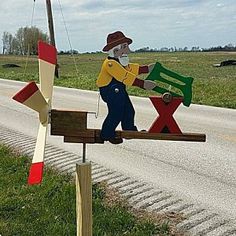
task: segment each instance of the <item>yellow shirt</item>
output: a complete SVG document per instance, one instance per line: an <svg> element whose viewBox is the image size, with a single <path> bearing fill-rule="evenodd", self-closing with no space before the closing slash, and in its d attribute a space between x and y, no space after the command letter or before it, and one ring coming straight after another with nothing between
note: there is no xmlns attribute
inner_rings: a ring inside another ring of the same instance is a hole
<svg viewBox="0 0 236 236"><path fill-rule="evenodd" d="M139 72L139 64L136 64L130 63L125 67L124 67L119 63L116 60L110 59L107 58L103 63L100 73L96 82L97 86L99 87L103 87L107 85L111 82L112 78L114 78L119 81L125 84L126 85L132 85Z"/></svg>

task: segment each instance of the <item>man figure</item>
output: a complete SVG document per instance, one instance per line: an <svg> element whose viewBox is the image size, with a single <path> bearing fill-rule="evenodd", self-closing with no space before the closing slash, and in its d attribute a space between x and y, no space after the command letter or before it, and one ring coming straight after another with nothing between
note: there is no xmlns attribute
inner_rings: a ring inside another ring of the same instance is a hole
<svg viewBox="0 0 236 236"><path fill-rule="evenodd" d="M129 63L128 55L130 52L129 46L132 42L131 38L127 38L122 32L118 31L108 35L107 40L107 45L103 49L103 51L108 53L108 58L105 59L96 83L99 88L103 101L107 103L108 110L108 114L102 126L101 135L101 140L108 141L114 144L118 144L123 142L122 138L115 137L115 129L121 121L121 126L123 130L130 130L137 131L137 128L134 124L134 119L135 111L126 90L126 85L133 86L137 86L143 89L150 90L156 87L155 82L148 80L143 80L136 78L139 74L152 72L151 71L155 65L153 64L142 66L138 64Z"/></svg>

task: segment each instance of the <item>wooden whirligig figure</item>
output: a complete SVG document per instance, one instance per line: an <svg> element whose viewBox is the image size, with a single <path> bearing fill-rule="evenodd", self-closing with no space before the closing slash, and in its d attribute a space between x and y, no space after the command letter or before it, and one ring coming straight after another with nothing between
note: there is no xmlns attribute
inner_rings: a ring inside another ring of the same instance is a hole
<svg viewBox="0 0 236 236"><path fill-rule="evenodd" d="M39 130L34 154L29 174L28 182L30 185L42 183L44 160L44 156L48 124L51 122L51 134L64 136L64 142L77 143L83 143L83 155L82 164L76 164L77 228L77 235L88 236L92 236L92 188L91 163L86 161L86 143L92 144L97 143L103 144L107 140L115 144L121 143L123 138L130 139L148 139L161 140L184 141L193 141L204 142L206 138L205 134L182 133L177 124L172 116L174 112L182 102L186 106L191 105L192 91L192 78L181 76L165 68L159 63L143 66L136 64L128 63L129 44L133 41L125 36L119 31L108 35L107 44L103 49L109 53L109 57L104 61L97 82L102 98L107 103L108 109L108 114L102 126L102 129L87 129L87 111L72 111L51 109L51 104L55 71L57 60L56 48L43 42L39 42L39 66L40 88L33 82L29 83L12 98L39 113ZM126 91L126 85L136 86L148 90L153 90L163 95L150 98L152 102L159 114L159 116L148 131L138 131L134 123L134 109ZM159 82L169 85L180 90L181 94L166 89L160 86ZM138 79L137 76L143 73L149 73L148 77L144 80ZM120 122L123 130L119 132L115 130Z"/></svg>
<svg viewBox="0 0 236 236"><path fill-rule="evenodd" d="M150 91L156 87L156 83L150 80L142 80L136 77L144 73L150 73L155 64L140 66L139 64L129 63L129 59L128 54L131 52L129 46L132 42L132 40L119 31L107 35L107 43L103 50L103 51L108 53L108 58L104 61L99 75L97 81L97 85L99 88L102 99L107 104L108 110L108 114L103 123L100 138L105 141L109 141L114 144L122 143L123 141L121 137L116 137L115 130L120 122L123 130L128 130L137 131L137 128L134 123L134 119L135 111L126 90L126 85L131 86L136 86Z"/></svg>
<svg viewBox="0 0 236 236"><path fill-rule="evenodd" d="M134 119L135 111L126 91L126 86L136 86L146 90L153 90L164 95L161 97L149 97L160 116L158 117L149 130L149 132L156 133L182 133L172 115L177 108L182 102L186 106L190 106L192 95L192 86L193 78L189 77L185 77L178 74L165 68L159 63L141 66L136 63L129 63L128 55L130 52L129 45L133 41L121 32L117 31L107 36L107 43L103 50L103 51L108 53L108 56L103 63L97 82L102 99L107 105L108 109L108 113L103 123L100 135L101 140L105 141L109 141L114 144L118 144L124 142L121 137L116 136L115 130L120 122L123 130L137 131L137 128L134 123ZM183 97L178 93L169 91L159 85L160 82L178 89L182 92ZM150 73L148 77L144 80L137 78L137 76L144 73ZM177 82L170 80L171 78L176 80Z"/></svg>
<svg viewBox="0 0 236 236"><path fill-rule="evenodd" d="M102 49L110 55L106 58L103 64L97 82L102 98L107 103L108 109L108 114L104 121L101 129L89 129L87 126L87 111L77 111L59 110L51 109L51 103L53 88L53 83L57 58L55 47L39 41L39 61L40 83L40 90L33 81L27 85L12 98L25 105L39 113L39 129L36 146L28 181L29 184L38 184L42 182L44 159L45 144L48 124L51 122L51 134L64 136L64 142L76 143L91 144L98 143L102 144L107 140L114 144L119 144L125 139L143 139L204 142L206 138L205 134L187 133L182 133L173 117L173 113L182 102L186 106L191 105L192 93L192 86L193 78L182 76L165 68L159 63L141 66L139 64L129 63L128 59L128 55L130 51L129 46L132 40L119 31L108 35L107 40L107 45ZM153 90L163 95L150 97L150 98L159 115L151 126L148 131L138 131L134 123L134 116L135 112L126 90L126 85L135 86L148 90ZM144 81L136 77L141 73L150 73ZM168 90L161 86L164 84L179 90L179 92ZM119 123L121 123L122 130L115 130Z"/></svg>
<svg viewBox="0 0 236 236"><path fill-rule="evenodd" d="M103 100L107 104L108 112L101 129L89 129L87 126L87 111L73 111L51 110L51 134L64 136L64 142L90 144L98 143L103 144L105 140L115 144L123 143L123 139L145 139L204 142L206 139L205 134L182 133L174 119L173 114L179 105L182 103L186 106L191 105L192 93L192 86L193 78L182 76L165 68L159 63L147 65L140 65L136 63L129 63L128 55L130 52L129 46L132 42L132 40L119 31L107 35L107 42L103 50L109 54L103 63L98 77L96 82ZM134 123L134 119L135 111L126 90L126 86L135 86L147 90L153 90L163 95L161 96L150 97L153 104L159 115L148 131L138 131ZM139 79L138 76L144 73L149 74L145 80ZM115 130L120 122L123 130Z"/></svg>

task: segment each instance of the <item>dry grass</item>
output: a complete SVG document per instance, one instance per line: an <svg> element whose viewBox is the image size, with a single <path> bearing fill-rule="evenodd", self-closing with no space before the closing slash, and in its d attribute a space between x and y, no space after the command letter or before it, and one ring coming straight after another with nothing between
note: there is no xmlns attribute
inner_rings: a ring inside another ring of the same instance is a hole
<svg viewBox="0 0 236 236"><path fill-rule="evenodd" d="M157 225L163 225L168 227L168 235L173 236L185 236L189 235L185 232L182 232L177 229L176 225L186 219L182 214L175 212L171 212L159 213L149 212L142 209L138 209L133 207L129 204L127 199L120 195L118 189L112 188L108 185L106 181L99 183L99 187L103 188L105 193L104 199L104 203L109 207L113 207L117 205L119 205L125 208L129 209L129 211L133 213L139 220L147 219Z"/></svg>

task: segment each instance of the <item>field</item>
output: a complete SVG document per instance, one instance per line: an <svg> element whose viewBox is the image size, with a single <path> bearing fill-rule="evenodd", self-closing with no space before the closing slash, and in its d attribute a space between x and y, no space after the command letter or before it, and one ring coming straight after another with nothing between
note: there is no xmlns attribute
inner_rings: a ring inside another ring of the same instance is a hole
<svg viewBox="0 0 236 236"><path fill-rule="evenodd" d="M194 78L193 89L193 98L192 103L209 105L221 107L236 108L236 66L218 67L220 68L213 67L212 65L228 59L236 59L236 53L218 52L174 52L172 53L131 53L130 58L131 62L136 62L142 64L152 63L158 61L171 70L186 76L190 76ZM100 70L103 61L106 55L101 53L97 53L95 54L82 54L74 57L70 56L59 56L58 61L60 68L60 79L55 79L55 85L91 90L97 90L95 82ZM0 74L0 78L25 81L38 81L38 66L36 57L30 57L27 61L27 57L4 56L0 56ZM142 90L138 88L131 87L127 89L131 95L144 96L153 95L157 93ZM22 66L19 68L3 68L1 65L8 63L12 63Z"/></svg>

